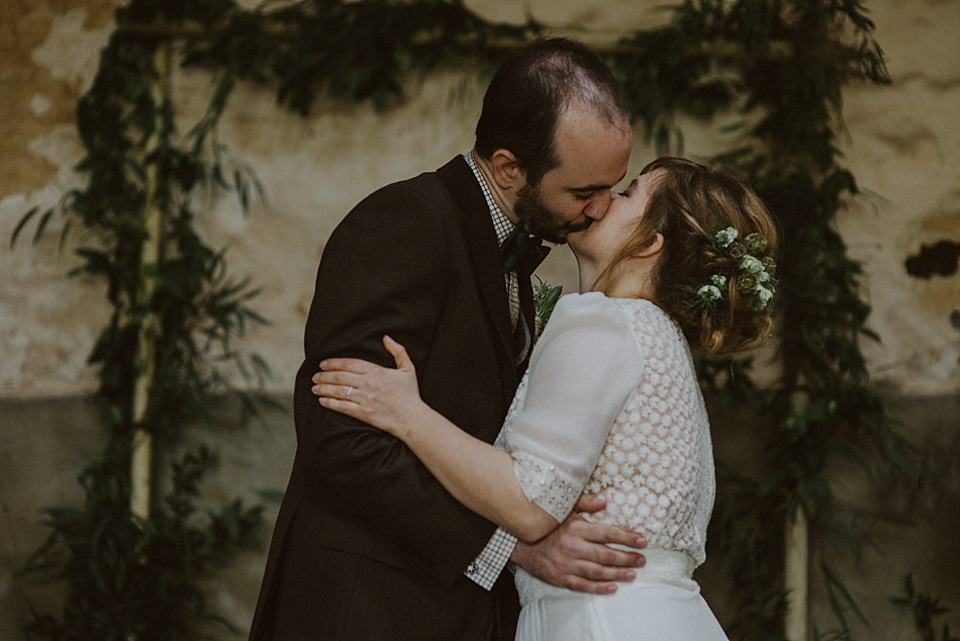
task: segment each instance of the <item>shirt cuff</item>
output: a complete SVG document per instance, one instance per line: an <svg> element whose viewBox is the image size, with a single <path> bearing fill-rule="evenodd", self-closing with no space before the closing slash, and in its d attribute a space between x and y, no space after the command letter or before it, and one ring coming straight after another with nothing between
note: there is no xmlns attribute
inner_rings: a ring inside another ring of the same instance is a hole
<svg viewBox="0 0 960 641"><path fill-rule="evenodd" d="M517 542L516 537L499 528L498 528L479 555L470 563L464 573L469 578L487 591L491 590L509 559Z"/></svg>

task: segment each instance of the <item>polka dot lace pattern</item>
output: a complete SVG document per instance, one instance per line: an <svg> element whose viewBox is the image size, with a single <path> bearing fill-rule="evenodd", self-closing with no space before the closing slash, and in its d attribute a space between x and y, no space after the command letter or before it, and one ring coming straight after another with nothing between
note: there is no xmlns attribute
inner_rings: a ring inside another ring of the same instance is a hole
<svg viewBox="0 0 960 641"><path fill-rule="evenodd" d="M715 498L715 473L708 419L687 342L673 321L653 304L643 300L614 299L626 318L644 359L643 375L613 423L593 472L585 487L535 456L514 451L515 471L526 495L560 521L571 510L582 491L600 495L607 500L606 510L585 517L593 521L607 523L644 534L650 549L685 552L696 567L705 560L706 531ZM502 448L512 417L522 406L528 383L523 379L497 442ZM525 600L542 591L538 581L517 568L517 584Z"/></svg>
<svg viewBox="0 0 960 641"><path fill-rule="evenodd" d="M715 493L715 476L709 425L688 345L676 325L658 307L642 301L620 300L618 304L630 320L630 326L645 358L644 374L638 387L619 414L609 434L599 460L585 490L607 498L607 509L591 516L591 520L613 524L645 534L650 548L687 551L700 564L705 559L704 544Z"/></svg>

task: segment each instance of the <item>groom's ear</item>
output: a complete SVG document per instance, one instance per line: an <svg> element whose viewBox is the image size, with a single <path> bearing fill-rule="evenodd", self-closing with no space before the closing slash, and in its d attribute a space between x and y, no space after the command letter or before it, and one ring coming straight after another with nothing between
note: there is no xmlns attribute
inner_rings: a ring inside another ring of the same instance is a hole
<svg viewBox="0 0 960 641"><path fill-rule="evenodd" d="M491 169L493 179L502 190L518 190L526 184L525 172L520 169L516 158L513 153L506 149L498 149L491 155Z"/></svg>

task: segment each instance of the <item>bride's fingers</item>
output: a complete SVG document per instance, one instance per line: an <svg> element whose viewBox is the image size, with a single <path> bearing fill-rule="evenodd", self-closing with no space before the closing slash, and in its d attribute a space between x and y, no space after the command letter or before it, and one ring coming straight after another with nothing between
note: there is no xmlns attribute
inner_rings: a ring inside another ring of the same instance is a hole
<svg viewBox="0 0 960 641"><path fill-rule="evenodd" d="M385 334L382 340L384 345L387 350L394 358L398 370L415 371L413 363L404 347L389 336Z"/></svg>
<svg viewBox="0 0 960 641"><path fill-rule="evenodd" d="M318 399L321 405L326 408L346 415L363 421L364 417L361 408L355 403L342 400L333 397L323 396Z"/></svg>
<svg viewBox="0 0 960 641"><path fill-rule="evenodd" d="M315 384L321 384L342 385L347 386L352 385L357 387L362 377L362 375L341 371L322 371L314 374L311 379Z"/></svg>
<svg viewBox="0 0 960 641"><path fill-rule="evenodd" d="M346 402L356 406L358 392L356 387L350 385L328 384L316 384L310 390L317 396L324 398L329 398Z"/></svg>
<svg viewBox="0 0 960 641"><path fill-rule="evenodd" d="M349 372L357 374L363 374L369 371L375 366L369 362L361 359L347 358L331 358L323 361L319 364L319 369L326 371L340 371Z"/></svg>

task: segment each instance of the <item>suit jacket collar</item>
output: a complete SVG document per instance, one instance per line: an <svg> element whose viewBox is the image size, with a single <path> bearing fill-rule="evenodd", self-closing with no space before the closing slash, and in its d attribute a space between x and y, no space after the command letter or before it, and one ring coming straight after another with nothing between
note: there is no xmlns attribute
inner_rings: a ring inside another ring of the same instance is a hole
<svg viewBox="0 0 960 641"><path fill-rule="evenodd" d="M500 338L504 361L509 371L515 372L513 364L513 339L507 295L504 283L503 262L489 210L481 189L473 173L462 156L457 156L437 171L462 213L462 220L476 273L486 305ZM532 295L524 295L531 290L528 282L520 282L521 300L525 318L532 321L532 314L527 314L527 307L532 311ZM516 380L512 380L511 387L516 386Z"/></svg>

